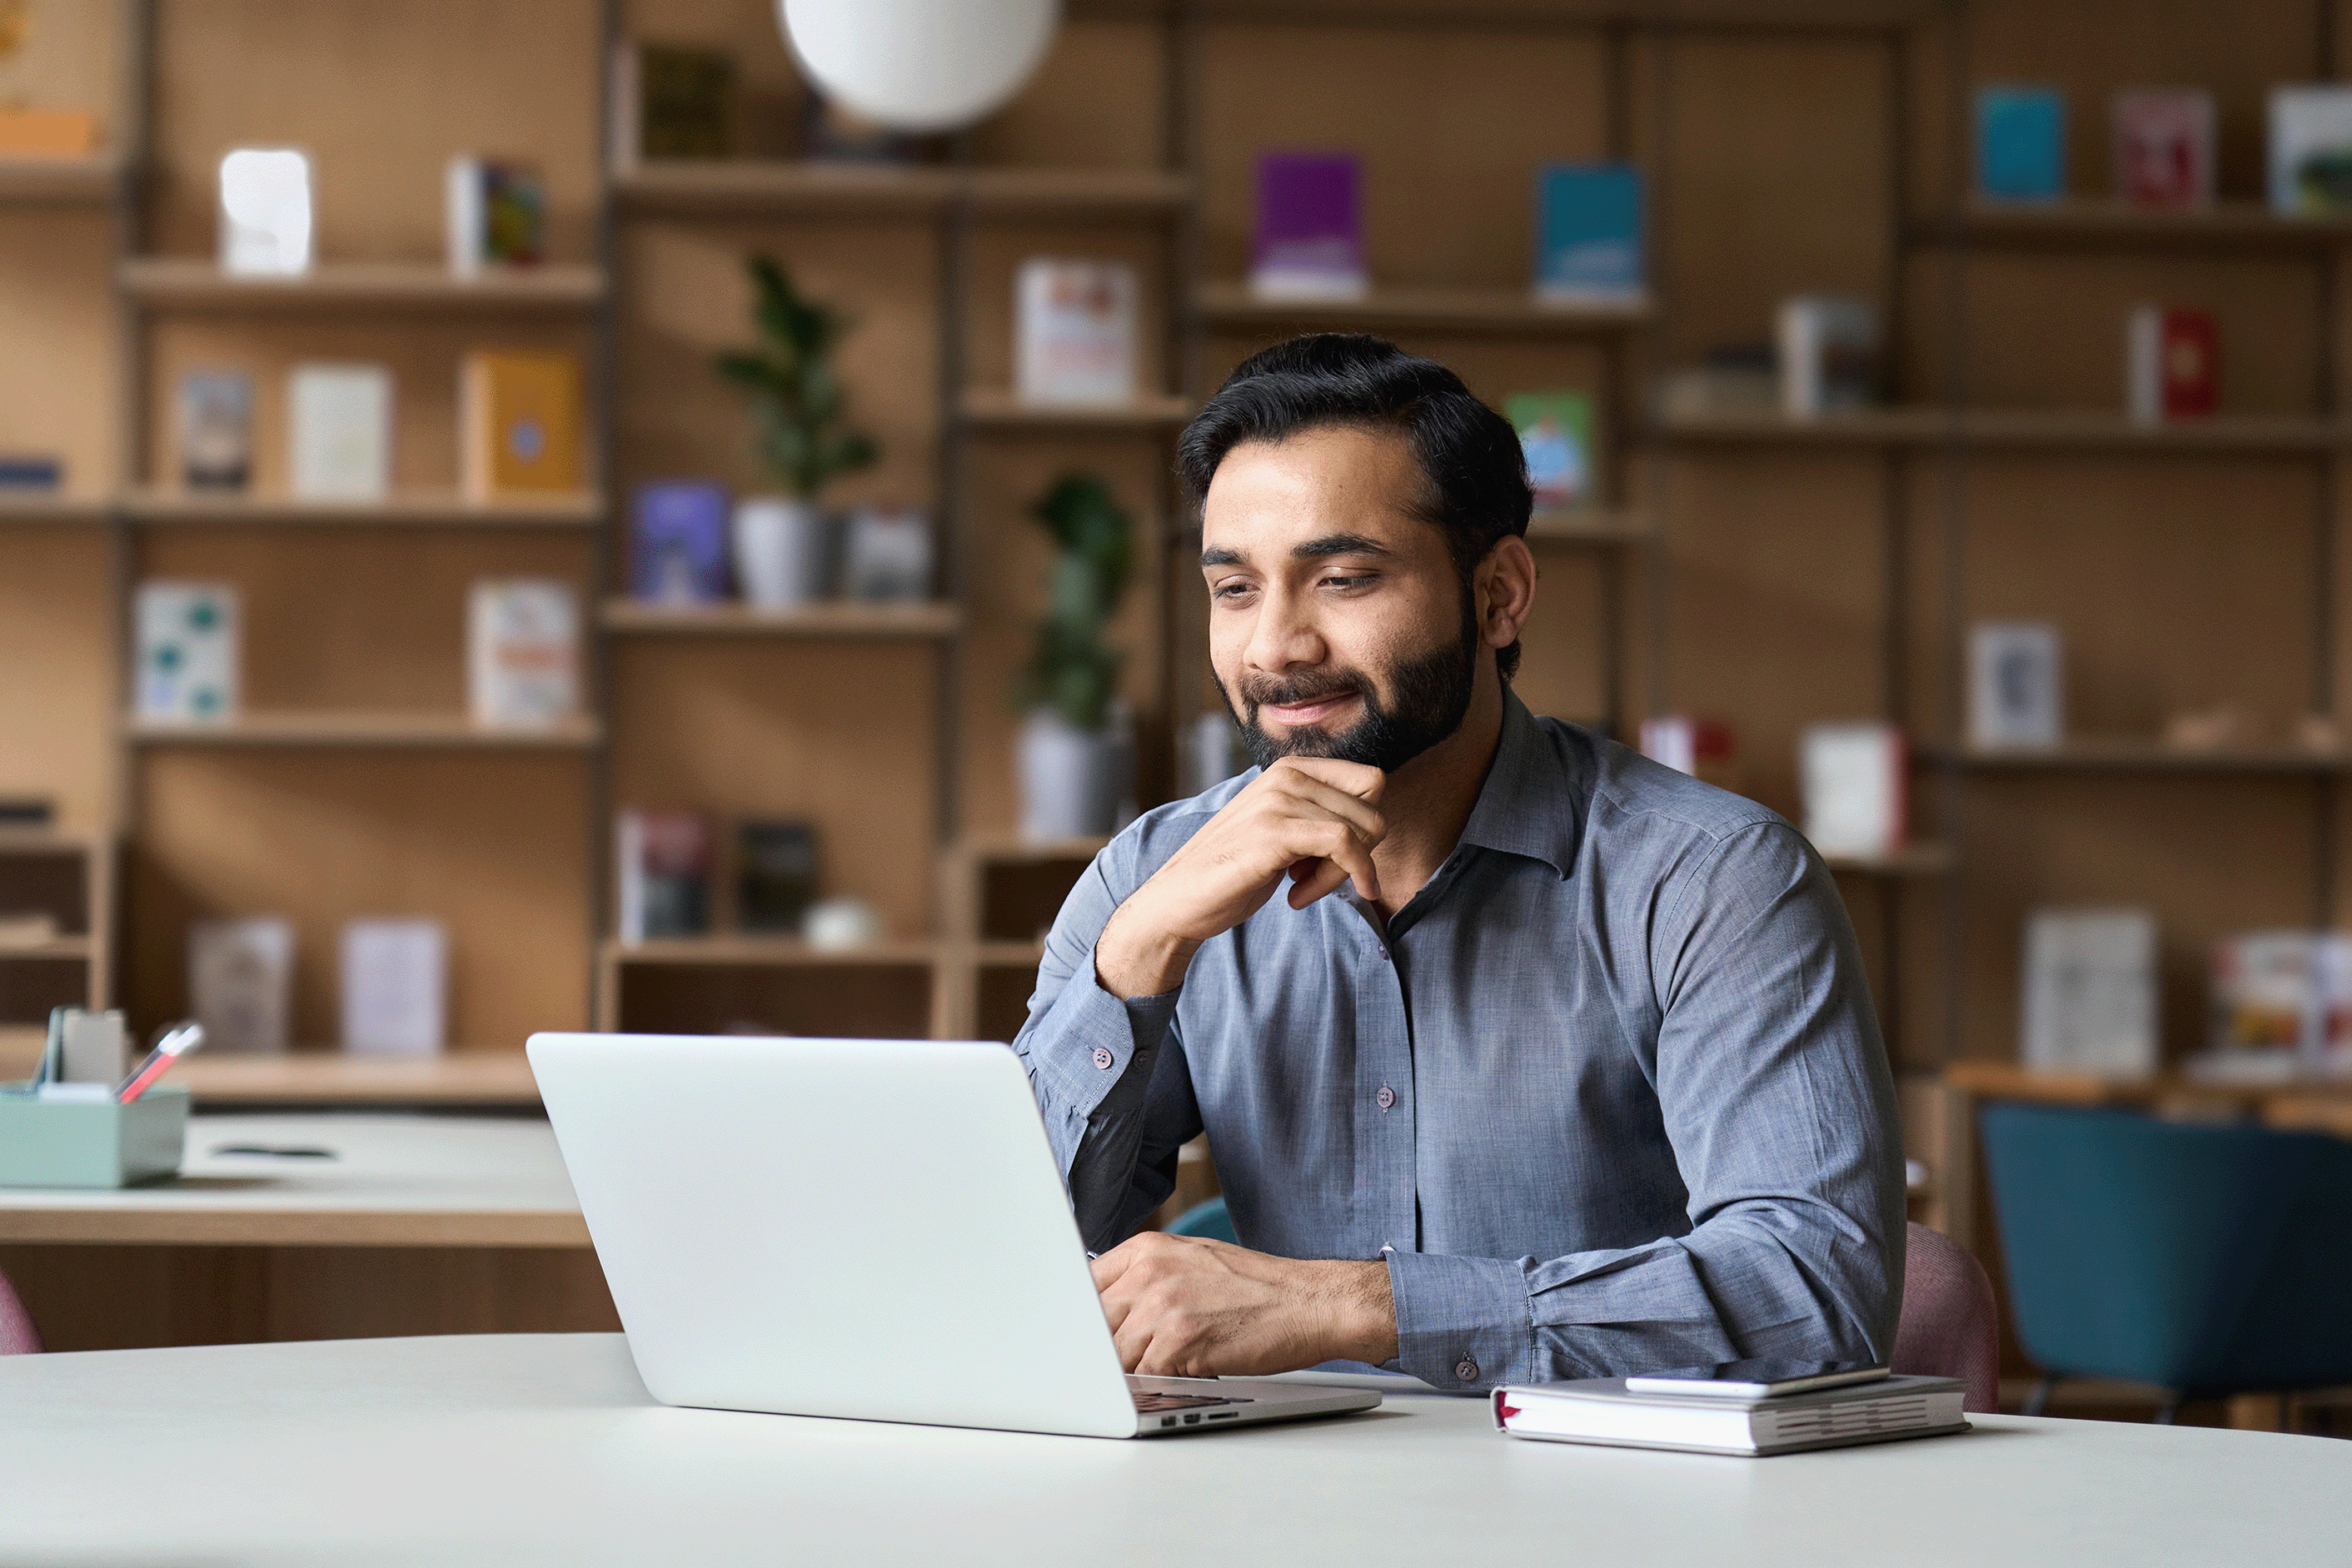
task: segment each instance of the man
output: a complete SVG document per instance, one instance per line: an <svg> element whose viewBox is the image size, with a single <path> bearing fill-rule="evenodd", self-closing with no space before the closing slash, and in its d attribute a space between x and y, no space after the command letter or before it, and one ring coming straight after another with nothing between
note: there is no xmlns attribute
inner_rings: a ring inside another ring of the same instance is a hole
<svg viewBox="0 0 2352 1568"><path fill-rule="evenodd" d="M1156 1375L1262 1374L1336 1361L1385 1366L1456 1390L1747 1358L1884 1359L1891 1349L1901 1280L1902 1163L1891 1080L1849 924L1822 862L1781 818L1573 727L1532 716L1509 689L1537 574L1524 535L1532 502L1515 433L1444 368L1365 336L1316 335L1273 347L1243 363L1183 434L1178 463L1200 506L1213 673L1260 768L1141 819L1099 854L1059 913L1017 1049L1026 1061L1126 1367ZM1179 1145L1206 1130L1241 1244L1129 1232L1171 1192Z"/></svg>

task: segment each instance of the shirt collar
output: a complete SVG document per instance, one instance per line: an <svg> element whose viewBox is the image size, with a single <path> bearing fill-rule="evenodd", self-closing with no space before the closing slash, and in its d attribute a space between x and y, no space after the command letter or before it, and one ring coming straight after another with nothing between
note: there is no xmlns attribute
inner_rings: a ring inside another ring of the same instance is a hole
<svg viewBox="0 0 2352 1568"><path fill-rule="evenodd" d="M1571 765L1515 694L1506 685L1500 740L1478 799L1462 833L1462 842L1543 861L1564 879L1572 873L1580 827Z"/></svg>

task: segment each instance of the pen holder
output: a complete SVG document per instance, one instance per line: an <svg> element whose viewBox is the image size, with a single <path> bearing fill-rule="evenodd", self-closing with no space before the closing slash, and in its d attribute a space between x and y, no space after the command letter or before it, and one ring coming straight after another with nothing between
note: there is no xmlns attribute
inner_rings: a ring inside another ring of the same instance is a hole
<svg viewBox="0 0 2352 1568"><path fill-rule="evenodd" d="M179 1172L190 1105L189 1091L180 1085L150 1088L140 1099L126 1104L112 1100L43 1099L34 1093L0 1092L0 1187L117 1188L170 1177Z"/></svg>

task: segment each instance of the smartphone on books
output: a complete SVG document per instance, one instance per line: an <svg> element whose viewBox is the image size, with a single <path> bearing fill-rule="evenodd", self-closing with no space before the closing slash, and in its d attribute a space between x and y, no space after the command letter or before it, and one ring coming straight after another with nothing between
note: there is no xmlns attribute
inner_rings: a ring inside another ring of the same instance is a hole
<svg viewBox="0 0 2352 1568"><path fill-rule="evenodd" d="M1676 1369L1627 1376L1623 1384L1628 1393L1710 1397L1752 1401L1882 1380L1890 1375L1887 1364L1855 1361L1833 1362L1750 1359L1706 1366Z"/></svg>

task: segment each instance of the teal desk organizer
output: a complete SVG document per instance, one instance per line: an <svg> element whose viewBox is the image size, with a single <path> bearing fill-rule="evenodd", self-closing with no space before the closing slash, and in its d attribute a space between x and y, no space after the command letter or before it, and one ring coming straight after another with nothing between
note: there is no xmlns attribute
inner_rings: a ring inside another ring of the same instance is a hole
<svg viewBox="0 0 2352 1568"><path fill-rule="evenodd" d="M127 1105L111 1100L42 1100L34 1094L0 1089L0 1187L119 1188L172 1177L180 1170L190 1103L189 1091L181 1085L158 1085Z"/></svg>

